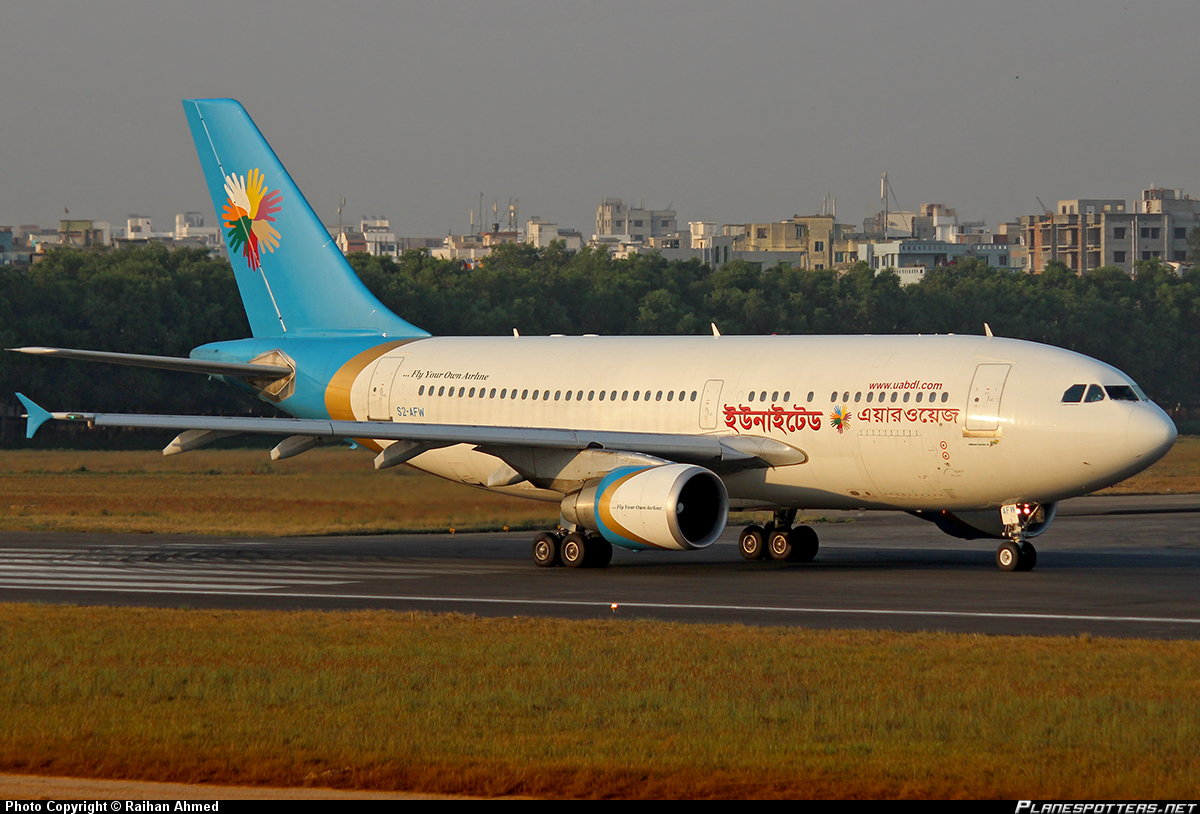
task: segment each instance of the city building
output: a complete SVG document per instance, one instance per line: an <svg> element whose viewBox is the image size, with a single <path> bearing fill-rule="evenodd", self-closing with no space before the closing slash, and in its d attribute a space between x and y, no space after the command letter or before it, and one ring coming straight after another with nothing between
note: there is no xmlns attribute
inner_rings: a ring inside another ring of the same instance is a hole
<svg viewBox="0 0 1200 814"><path fill-rule="evenodd" d="M1130 212L1123 199L1081 199L1059 200L1055 211L1018 218L1029 255L1029 271L1040 274L1051 261L1059 261L1079 275L1104 266L1113 266L1132 274L1135 261L1157 259L1177 267L1187 261L1189 247L1187 240L1189 233L1200 224L1200 201L1185 195L1181 189L1150 188L1144 191Z"/></svg>
<svg viewBox="0 0 1200 814"><path fill-rule="evenodd" d="M606 197L597 209L596 231L594 240L604 237L616 237L627 243L648 243L650 238L664 236L678 232L676 211L672 209L658 210L644 209L644 200L638 209L625 205L622 198L610 198Z"/></svg>
<svg viewBox="0 0 1200 814"><path fill-rule="evenodd" d="M535 217L527 221L526 225L525 242L537 248L547 248L553 240L563 242L565 248L570 251L579 251L583 245L583 236L578 230L560 229L557 223L544 221L539 218Z"/></svg>

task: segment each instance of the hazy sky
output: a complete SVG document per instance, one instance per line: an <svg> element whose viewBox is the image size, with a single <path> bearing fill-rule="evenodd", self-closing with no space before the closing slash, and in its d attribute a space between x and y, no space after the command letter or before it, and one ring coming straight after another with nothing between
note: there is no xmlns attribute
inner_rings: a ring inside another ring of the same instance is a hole
<svg viewBox="0 0 1200 814"><path fill-rule="evenodd" d="M403 236L461 233L479 200L519 198L521 219L536 215L591 234L601 197L619 196L677 210L681 221L753 222L816 213L826 192L836 195L839 220L856 223L878 208L879 177L886 170L903 209L940 201L992 225L1067 197L1135 197L1150 184L1200 192L1195 145L1200 129L1197 0L1155 0L1139 3L1098 0L1016 0L979 7L949 0L811 0L539 2L525 0L308 3L241 0L74 2L6 0L0 9L0 224L56 224L63 213L121 224L128 212L152 215L158 229L172 229L175 212L198 209L215 222L179 99L227 95L243 102L322 219L335 223L338 197L347 198L347 221L378 212Z"/></svg>

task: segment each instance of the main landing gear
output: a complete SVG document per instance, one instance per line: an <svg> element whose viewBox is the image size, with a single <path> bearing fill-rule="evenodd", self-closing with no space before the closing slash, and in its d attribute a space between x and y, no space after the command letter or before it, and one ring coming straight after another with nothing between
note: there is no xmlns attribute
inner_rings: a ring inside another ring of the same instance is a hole
<svg viewBox="0 0 1200 814"><path fill-rule="evenodd" d="M573 568L600 568L608 566L611 561L613 552L611 543L599 535L574 532L563 534L548 531L539 533L533 540L532 555L535 564L541 567L567 566Z"/></svg>
<svg viewBox="0 0 1200 814"><path fill-rule="evenodd" d="M796 509L776 510L773 520L764 527L753 525L745 527L739 536L739 551L746 560L758 560L768 557L779 562L811 562L819 550L818 534L809 526L793 526L796 514Z"/></svg>
<svg viewBox="0 0 1200 814"><path fill-rule="evenodd" d="M1027 527L1041 514L1041 507L1035 504L1009 504L1002 507L1001 514L1005 527L1004 535L1007 539L997 549L996 560L1000 569L1006 571L1031 571L1037 563L1037 552L1033 545L1026 538Z"/></svg>

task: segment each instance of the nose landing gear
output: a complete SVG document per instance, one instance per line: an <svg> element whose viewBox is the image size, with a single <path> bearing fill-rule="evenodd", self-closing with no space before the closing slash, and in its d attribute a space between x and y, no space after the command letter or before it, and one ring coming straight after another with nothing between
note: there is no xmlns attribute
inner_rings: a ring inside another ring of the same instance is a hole
<svg viewBox="0 0 1200 814"><path fill-rule="evenodd" d="M1027 530L1031 523L1044 521L1044 514L1039 504L1007 504L1001 507L1001 515L1004 525L1006 541L998 547L996 557L999 568L1005 571L1031 571L1037 563L1037 551L1026 537Z"/></svg>

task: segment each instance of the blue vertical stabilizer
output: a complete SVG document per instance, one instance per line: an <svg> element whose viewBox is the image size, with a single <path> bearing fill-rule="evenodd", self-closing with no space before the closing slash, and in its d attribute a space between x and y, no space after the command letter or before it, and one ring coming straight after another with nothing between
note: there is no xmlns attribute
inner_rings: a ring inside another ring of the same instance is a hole
<svg viewBox="0 0 1200 814"><path fill-rule="evenodd" d="M363 285L240 103L230 99L184 100L184 108L217 215L221 223L229 255L254 337L353 331L396 337L416 337L429 335L389 311Z"/></svg>

